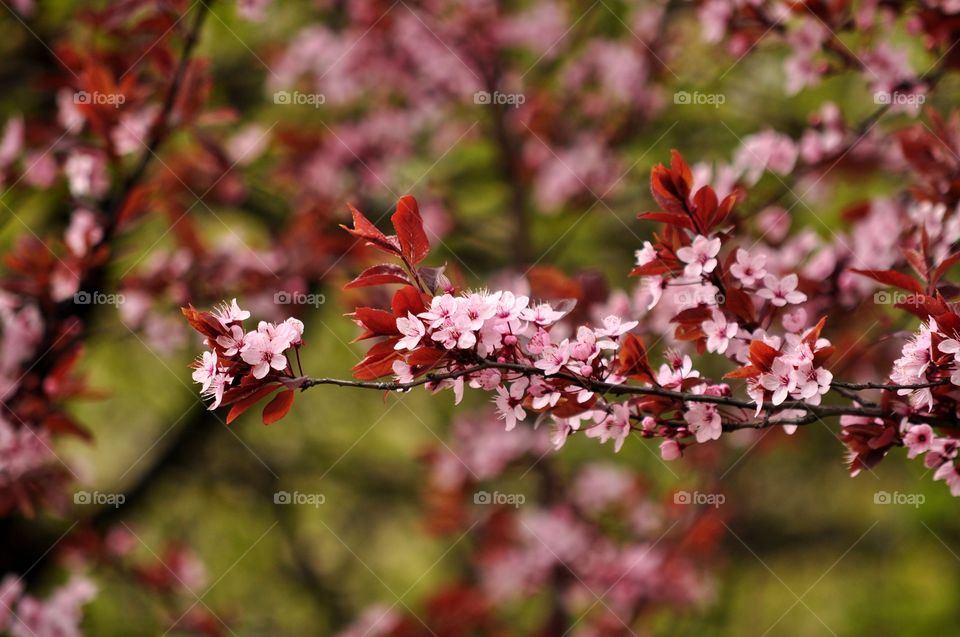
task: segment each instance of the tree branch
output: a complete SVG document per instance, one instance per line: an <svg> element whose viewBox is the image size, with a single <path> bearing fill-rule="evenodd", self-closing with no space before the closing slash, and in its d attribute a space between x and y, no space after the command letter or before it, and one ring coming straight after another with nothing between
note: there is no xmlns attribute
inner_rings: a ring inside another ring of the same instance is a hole
<svg viewBox="0 0 960 637"><path fill-rule="evenodd" d="M464 377L489 369L512 372L523 376L565 380L577 387L598 393L619 396L656 396L683 402L697 402L753 410L758 406L754 402L727 396L715 396L678 391L658 387L610 383L565 373L546 375L542 369L522 364L501 362L480 359L472 364L457 370L440 373L429 373L409 383L350 380L324 377L318 378L297 378L289 381L290 386L303 390L320 385L328 385L385 391L405 392L420 386ZM813 405L800 401L785 401L779 404L764 402L760 407L769 413L763 420L749 421L736 421L724 423L725 430L754 429L787 425L807 425L824 418L848 415L876 418L901 418L904 414L872 404L862 405ZM845 390L880 389L884 390L919 389L947 385L949 380L909 385L898 385L875 383L851 383L836 381L830 386ZM960 426L960 419L920 414L910 414L912 420L948 426ZM770 416L788 410L802 410L808 414L804 417L786 420L770 420ZM682 421L676 421L675 426L686 426Z"/></svg>

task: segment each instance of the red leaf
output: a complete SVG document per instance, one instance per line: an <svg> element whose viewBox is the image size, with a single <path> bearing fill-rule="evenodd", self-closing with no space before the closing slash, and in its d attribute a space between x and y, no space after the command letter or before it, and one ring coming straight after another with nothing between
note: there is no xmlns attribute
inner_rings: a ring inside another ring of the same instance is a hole
<svg viewBox="0 0 960 637"><path fill-rule="evenodd" d="M231 408L226 419L226 424L230 424L243 413L259 401L283 386L278 383L270 383L270 384L262 386L246 397L236 402Z"/></svg>
<svg viewBox="0 0 960 637"><path fill-rule="evenodd" d="M701 227L708 231L711 229L710 223L715 216L718 204L718 200L716 194L712 188L708 186L704 186L698 190L694 197L693 203L694 207L694 213L699 222Z"/></svg>
<svg viewBox="0 0 960 637"><path fill-rule="evenodd" d="M957 252L950 255L937 266L933 273L931 283L934 284L955 264L960 260L960 252Z"/></svg>
<svg viewBox="0 0 960 637"><path fill-rule="evenodd" d="M682 199L686 199L689 195L692 189L693 183L692 171L678 150L672 148L671 153L671 171L678 193Z"/></svg>
<svg viewBox="0 0 960 637"><path fill-rule="evenodd" d="M692 221L686 214L673 212L646 212L638 214L638 218L641 219L655 221L680 226L692 230L694 229Z"/></svg>
<svg viewBox="0 0 960 637"><path fill-rule="evenodd" d="M902 309L922 319L926 319L932 316L934 317L949 312L949 308L946 304L939 296L935 297L921 294L915 294L910 298L908 302L899 303L895 303L895 307Z"/></svg>
<svg viewBox="0 0 960 637"><path fill-rule="evenodd" d="M724 305L739 318L743 321L749 324L755 322L755 308L750 296L741 288L731 285L729 277L725 278L725 296Z"/></svg>
<svg viewBox="0 0 960 637"><path fill-rule="evenodd" d="M753 365L748 365L736 369L726 374L723 378L728 379L751 378L759 376L761 372L758 368Z"/></svg>
<svg viewBox="0 0 960 637"><path fill-rule="evenodd" d="M353 206L348 204L352 215L354 228L350 228L342 224L340 226L350 233L365 240L368 243L390 254L399 255L401 254L399 243L395 237L385 235L358 210Z"/></svg>
<svg viewBox="0 0 960 637"><path fill-rule="evenodd" d="M920 278L921 277L925 282L929 277L929 273L927 265L922 255L915 250L909 249L902 250L905 258Z"/></svg>
<svg viewBox="0 0 960 637"><path fill-rule="evenodd" d="M656 202L667 212L684 212L684 203L674 188L670 172L663 165L659 165L654 167L651 173L651 192Z"/></svg>
<svg viewBox="0 0 960 637"><path fill-rule="evenodd" d="M430 246L429 241L423 228L423 222L419 212L416 199L408 195L400 198L395 212L391 219L397 234L403 256L412 264L416 264L423 260L429 252Z"/></svg>
<svg viewBox="0 0 960 637"><path fill-rule="evenodd" d="M812 348L819 338L826 321L826 316L820 318L817 324L807 332L803 339L803 341Z"/></svg>
<svg viewBox="0 0 960 637"><path fill-rule="evenodd" d="M710 308L703 306L696 306L681 311L672 318L670 322L681 323L692 323L699 327L702 322L710 319L712 315Z"/></svg>
<svg viewBox="0 0 960 637"><path fill-rule="evenodd" d="M651 276L663 274L671 271L671 268L659 259L655 260L642 266L637 266L632 269L629 276Z"/></svg>
<svg viewBox="0 0 960 637"><path fill-rule="evenodd" d="M355 340L362 340L373 337L378 336L399 334L396 324L396 317L391 313L384 310L373 308L359 307L350 316L360 321L367 330Z"/></svg>
<svg viewBox="0 0 960 637"><path fill-rule="evenodd" d="M852 269L853 272L863 275L885 284L900 288L919 294L923 294L923 288L917 281L908 275L891 270L870 270Z"/></svg>
<svg viewBox="0 0 960 637"><path fill-rule="evenodd" d="M713 217L708 222L708 228L712 228L721 224L729 214L739 198L740 191L738 190L724 198L716 209Z"/></svg>
<svg viewBox="0 0 960 637"><path fill-rule="evenodd" d="M382 264L365 269L361 274L344 286L344 289L356 288L397 283L409 285L411 283L402 267L390 264Z"/></svg>
<svg viewBox="0 0 960 637"><path fill-rule="evenodd" d="M408 312L416 315L424 312L426 308L422 294L412 286L406 286L397 290L393 297L391 305L394 316L399 317L407 317Z"/></svg>
<svg viewBox="0 0 960 637"><path fill-rule="evenodd" d="M182 313L193 328L201 334L211 339L215 339L226 332L219 320L214 317L211 313L198 311L192 307L181 307Z"/></svg>
<svg viewBox="0 0 960 637"><path fill-rule="evenodd" d="M360 380L373 380L391 374L393 362L400 357L400 353L394 349L395 344L399 341L401 337L392 337L376 344L369 350L363 360L356 364L352 370L355 377Z"/></svg>
<svg viewBox="0 0 960 637"><path fill-rule="evenodd" d="M294 403L295 393L293 389L287 389L276 395L265 407L262 413L262 420L265 425L269 425L282 419L288 412Z"/></svg>
<svg viewBox="0 0 960 637"><path fill-rule="evenodd" d="M641 339L632 333L627 333L625 337L619 353L618 362L618 369L619 373L652 383L653 372L648 361L647 351Z"/></svg>
<svg viewBox="0 0 960 637"><path fill-rule="evenodd" d="M779 351L768 345L764 342L760 340L753 340L749 347L749 357L754 366L763 371L769 371L775 358L779 355Z"/></svg>

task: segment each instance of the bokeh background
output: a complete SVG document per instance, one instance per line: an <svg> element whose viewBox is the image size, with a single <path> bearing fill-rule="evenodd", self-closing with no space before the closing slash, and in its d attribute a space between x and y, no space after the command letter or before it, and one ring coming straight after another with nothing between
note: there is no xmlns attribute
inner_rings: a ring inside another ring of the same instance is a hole
<svg viewBox="0 0 960 637"><path fill-rule="evenodd" d="M698 5L686 2L330 2L270 3L212 2L195 54L206 63L208 115L172 137L150 169L171 208L144 217L121 235L108 279L136 301L142 278L173 263L195 235L222 259L214 265L195 259L150 297L145 319L127 307L97 307L81 367L103 398L71 404L71 414L92 431L93 443L67 439L56 447L85 490L127 494L121 508L76 508L17 522L20 532L56 539L75 525L134 532L132 559L154 560L171 541L189 548L199 563L197 608L209 607L237 635L335 635L373 604L419 613L430 595L467 574L475 536L437 532L428 456L450 446L452 424L467 416L500 428L484 395L469 392L462 406L420 390L401 396L319 386L300 396L287 419L265 428L254 410L229 426L200 403L188 367L200 344L178 319L178 305L236 297L256 314L297 314L306 324L303 368L311 375L347 378L361 355L355 324L343 316L358 298L340 288L370 260L336 225L348 221L347 201L378 219L408 192L420 200L434 245L431 260L474 288L527 274L576 282L584 296L637 287L628 276L635 252L656 228L635 215L654 206L648 190L649 169L679 148L691 162L728 162L748 136L771 128L798 139L827 101L853 126L877 108L862 74L839 72L794 96L784 92L783 42L762 40L745 55L704 39ZM631 438L621 453L578 437L557 454L528 457L482 486L538 497L538 463L565 477L593 463L614 465L633 477L656 506L673 510L675 493L709 484L726 499L711 515L709 550L695 553L706 587L697 603L654 607L631 627L637 635L948 635L960 621L960 532L954 499L901 454L853 480L847 477L835 421L807 426L792 437L777 431L731 437L669 464L661 461L654 442ZM6 3L0 11L0 118L56 116L56 43L65 40L92 49L118 47L76 14L106 3L49 0L24 13ZM811 191L790 176L764 175L737 209L748 220L772 204L789 208L792 225L829 239L846 208L866 198L895 193L905 184L861 167L843 165ZM101 592L84 610L87 635L179 635L155 593L130 583L131 574L94 566L90 573ZM38 236L64 227L66 187L8 189L3 199ZM519 635L543 613L546 593L532 594L507 614ZM889 29L919 70L935 61L899 22ZM29 577L40 592L63 580L64 566L47 558ZM958 98L956 78L945 76L927 104L948 113ZM312 306L276 307L271 296L292 286L323 299ZM879 491L923 494L921 506L875 504ZM320 505L277 505L277 491L323 495ZM720 105L675 103L678 90L724 96ZM8 250L25 227L4 213L1 243ZM881 136L911 116L887 114L872 133ZM523 104L477 102L477 91L499 92ZM227 170L208 159L207 146L224 150ZM198 6L172 4L169 11L193 15Z"/></svg>

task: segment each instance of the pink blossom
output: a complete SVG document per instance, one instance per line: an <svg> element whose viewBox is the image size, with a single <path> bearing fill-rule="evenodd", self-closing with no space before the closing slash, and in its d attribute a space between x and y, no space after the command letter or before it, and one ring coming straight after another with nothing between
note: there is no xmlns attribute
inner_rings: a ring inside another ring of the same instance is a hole
<svg viewBox="0 0 960 637"><path fill-rule="evenodd" d="M81 208L74 211L70 223L65 234L65 243L74 255L81 257L86 255L91 247L98 244L103 239L103 231L97 222L94 214L89 210Z"/></svg>
<svg viewBox="0 0 960 637"><path fill-rule="evenodd" d="M230 334L217 337L216 341L224 350L224 355L228 357L236 356L244 346L245 333L239 325L230 325Z"/></svg>
<svg viewBox="0 0 960 637"><path fill-rule="evenodd" d="M521 312L520 318L540 326L547 326L557 322L565 315L565 312L553 309L551 305L547 303L542 303L533 307L525 309Z"/></svg>
<svg viewBox="0 0 960 637"><path fill-rule="evenodd" d="M603 328L596 330L597 334L610 337L618 337L634 329L640 323L637 321L623 321L619 316L613 315L609 315L603 319Z"/></svg>
<svg viewBox="0 0 960 637"><path fill-rule="evenodd" d="M699 371L692 369L692 361L688 355L681 356L674 353L668 353L669 363L662 364L656 375L656 381L662 387L675 390L680 388L683 380L690 378L695 378L700 376Z"/></svg>
<svg viewBox="0 0 960 637"><path fill-rule="evenodd" d="M689 429L695 436L698 443L704 443L710 440L717 440L722 435L722 421L715 404L696 402L686 402L683 417L687 424Z"/></svg>
<svg viewBox="0 0 960 637"><path fill-rule="evenodd" d="M470 349L476 345L477 341L476 335L470 328L470 320L465 314L457 313L438 330L431 334L431 338L439 342L447 349Z"/></svg>
<svg viewBox="0 0 960 637"><path fill-rule="evenodd" d="M933 431L930 425L924 424L910 426L903 438L904 445L908 448L908 458L913 458L930 450L934 439Z"/></svg>
<svg viewBox="0 0 960 637"><path fill-rule="evenodd" d="M396 322L397 329L405 336L395 344L395 350L407 349L412 350L416 348L426 333L426 329L423 323L409 311L407 317L397 317Z"/></svg>
<svg viewBox="0 0 960 637"><path fill-rule="evenodd" d="M405 384L413 383L414 379L411 366L401 360L395 360L392 365L392 369L396 377L397 382Z"/></svg>
<svg viewBox="0 0 960 637"><path fill-rule="evenodd" d="M593 360L600 354L600 350L595 332L586 326L579 326L577 332L577 340L570 344L569 352L570 358L588 363Z"/></svg>
<svg viewBox="0 0 960 637"><path fill-rule="evenodd" d="M586 431L585 435L589 438L596 438L600 440L601 444L613 438L615 452L619 452L631 430L629 420L631 411L627 405L615 404L612 408L613 414L601 413L601 419L597 424Z"/></svg>
<svg viewBox="0 0 960 637"><path fill-rule="evenodd" d="M816 405L820 403L822 395L826 393L830 388L833 377L832 373L823 367L815 367L810 363L804 363L797 368L797 383L796 390L800 398L810 404Z"/></svg>
<svg viewBox="0 0 960 637"><path fill-rule="evenodd" d="M74 151L68 156L63 169L69 183L69 188L72 195L79 198L91 198L98 199L105 194L109 185L103 156L99 153L83 151Z"/></svg>
<svg viewBox="0 0 960 637"><path fill-rule="evenodd" d="M677 250L677 257L686 264L684 271L686 277L694 279L700 278L702 274L709 274L714 270L717 264L716 257L721 247L721 240L717 238L710 239L699 234L693 241L692 245L683 247Z"/></svg>
<svg viewBox="0 0 960 637"><path fill-rule="evenodd" d="M458 310L458 305L457 300L453 295L445 294L440 296L436 296L431 299L431 305L429 310L421 313L418 316L426 321L431 328L436 329L441 327L452 319Z"/></svg>
<svg viewBox="0 0 960 637"><path fill-rule="evenodd" d="M539 360L535 361L534 365L538 368L544 370L545 375L550 375L557 374L564 365L566 365L570 357L570 345L568 340L564 339L559 345L551 345L544 349Z"/></svg>
<svg viewBox="0 0 960 637"><path fill-rule="evenodd" d="M517 422L526 418L526 413L523 408L522 404L529 382L527 378L522 378L510 384L509 390L503 386L496 387L497 394L495 401L497 408L499 418L505 420L506 430L511 431L515 427Z"/></svg>
<svg viewBox="0 0 960 637"><path fill-rule="evenodd" d="M736 254L736 263L732 264L730 268L730 273L738 279L746 286L753 286L758 280L762 280L766 273L765 267L766 261L766 255L762 254L756 254L752 255L746 250L739 248Z"/></svg>
<svg viewBox="0 0 960 637"><path fill-rule="evenodd" d="M759 381L763 388L773 393L772 400L773 404L778 405L784 402L790 392L792 392L796 389L797 381L797 374L795 368L781 357L774 360L770 372L761 374Z"/></svg>
<svg viewBox="0 0 960 637"><path fill-rule="evenodd" d="M960 497L960 468L952 462L945 462L934 472L933 480L944 480L949 487L951 495L955 497Z"/></svg>
<svg viewBox="0 0 960 637"><path fill-rule="evenodd" d="M289 344L280 339L272 339L267 333L257 331L246 334L244 347L240 354L243 361L253 366L252 371L253 378L262 379L267 375L271 368L278 371L285 369L287 365L287 360L284 352Z"/></svg>
<svg viewBox="0 0 960 637"><path fill-rule="evenodd" d="M797 274L790 274L780 279L771 274L767 274L764 279L765 288L759 290L756 294L762 298L769 299L774 306L781 307L791 304L797 304L805 302L807 298L805 294L796 290L799 281Z"/></svg>
<svg viewBox="0 0 960 637"><path fill-rule="evenodd" d="M781 322L785 330L789 332L798 333L805 329L807 325L807 313L804 308L798 307L784 313Z"/></svg>
<svg viewBox="0 0 960 637"><path fill-rule="evenodd" d="M680 445L676 440L670 439L662 441L659 447L662 459L668 461L676 460L682 456L682 450Z"/></svg>
<svg viewBox="0 0 960 637"><path fill-rule="evenodd" d="M744 138L741 148L737 152L734 163L742 171L746 173L745 179L752 185L757 181L766 169L784 176L793 170L798 154L797 148L793 141L787 136L772 130L767 130Z"/></svg>
<svg viewBox="0 0 960 637"><path fill-rule="evenodd" d="M217 354L212 351L205 351L199 360L196 369L192 372L192 377L194 381L202 385L201 392L206 392L209 388L218 371L218 361Z"/></svg>
<svg viewBox="0 0 960 637"><path fill-rule="evenodd" d="M725 315L714 307L711 312L712 319L702 322L702 329L707 338L706 346L708 351L723 354L727 349L730 339L734 338L738 332L739 326L734 322L728 322Z"/></svg>
<svg viewBox="0 0 960 637"><path fill-rule="evenodd" d="M242 309L238 305L235 297L230 304L224 303L214 309L212 313L221 323L224 327L228 327L232 322L241 322L250 317L250 312Z"/></svg>
<svg viewBox="0 0 960 637"><path fill-rule="evenodd" d="M652 262L657 259L657 254L655 249L649 241L644 241L642 249L635 251L636 266L642 266Z"/></svg>

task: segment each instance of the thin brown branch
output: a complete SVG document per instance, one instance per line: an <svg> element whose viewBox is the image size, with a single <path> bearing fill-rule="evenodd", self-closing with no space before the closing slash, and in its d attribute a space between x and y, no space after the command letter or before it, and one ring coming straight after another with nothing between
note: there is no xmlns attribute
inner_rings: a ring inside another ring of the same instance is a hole
<svg viewBox="0 0 960 637"><path fill-rule="evenodd" d="M547 376L542 369L522 364L481 360L460 369L442 373L429 373L411 382L360 381L332 378L303 378L290 380L290 384L303 390L317 385L329 385L386 391L405 392L420 386L459 378L490 369L512 372L521 376L568 380L571 385L598 393L619 396L657 396L685 403L694 402L707 403L756 411L757 403L728 396L715 396L678 391L657 387L610 383L563 372ZM824 418L848 415L875 418L901 418L902 414L891 409L873 405L813 405L800 401L785 401L779 404L764 402L760 407L769 415L762 420L724 423L725 428L730 430L788 425L806 425ZM918 389L944 385L950 381L941 381L911 385L891 385L876 383L848 383L836 381L833 385L847 390L866 389ZM911 420L950 426L960 425L957 418L912 414ZM806 411L807 415L796 419L771 420L769 416L788 410Z"/></svg>

